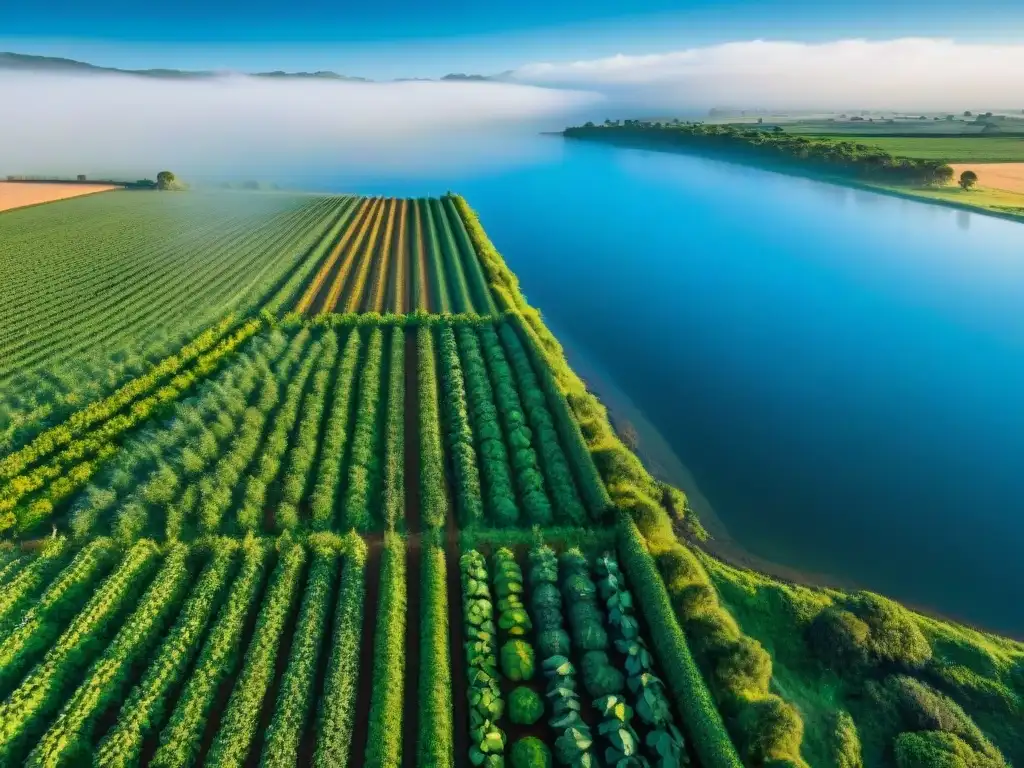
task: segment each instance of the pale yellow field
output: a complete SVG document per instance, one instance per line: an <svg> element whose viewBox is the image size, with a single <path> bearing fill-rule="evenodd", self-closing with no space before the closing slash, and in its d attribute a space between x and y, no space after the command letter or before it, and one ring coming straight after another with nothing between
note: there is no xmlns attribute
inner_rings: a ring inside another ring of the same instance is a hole
<svg viewBox="0 0 1024 768"><path fill-rule="evenodd" d="M1024 193L1024 163L1009 163L973 164L967 163L965 164L950 164L954 171L954 180L958 180L962 172L966 170L973 170L978 176L978 186L1018 193Z"/></svg>
<svg viewBox="0 0 1024 768"><path fill-rule="evenodd" d="M120 188L115 186L95 184L26 183L10 182L0 182L0 211L107 191Z"/></svg>

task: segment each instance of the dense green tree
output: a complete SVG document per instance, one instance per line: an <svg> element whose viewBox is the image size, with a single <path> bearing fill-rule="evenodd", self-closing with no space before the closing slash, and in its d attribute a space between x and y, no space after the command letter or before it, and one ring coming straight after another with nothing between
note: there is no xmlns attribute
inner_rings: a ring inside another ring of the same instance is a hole
<svg viewBox="0 0 1024 768"><path fill-rule="evenodd" d="M977 174L971 170L966 170L961 173L959 180L959 185L965 190L969 190L977 184L978 180Z"/></svg>

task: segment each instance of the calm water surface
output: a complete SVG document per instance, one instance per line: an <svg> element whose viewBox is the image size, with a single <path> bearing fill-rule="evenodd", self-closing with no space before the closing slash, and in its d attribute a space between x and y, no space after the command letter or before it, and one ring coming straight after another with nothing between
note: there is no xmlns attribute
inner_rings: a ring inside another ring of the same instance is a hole
<svg viewBox="0 0 1024 768"><path fill-rule="evenodd" d="M507 147L509 162L404 178L306 179L319 186L389 194L437 194L453 188L466 196L521 282L530 300L589 357L601 366L658 427L687 467L736 542L760 557L848 581L998 630L1024 635L1024 225L696 158L564 142L559 138L539 137Z"/></svg>

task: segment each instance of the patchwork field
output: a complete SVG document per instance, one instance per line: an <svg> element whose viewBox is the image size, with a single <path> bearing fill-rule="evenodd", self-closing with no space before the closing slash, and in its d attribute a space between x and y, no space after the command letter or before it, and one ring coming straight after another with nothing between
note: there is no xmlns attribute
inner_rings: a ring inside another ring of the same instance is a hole
<svg viewBox="0 0 1024 768"><path fill-rule="evenodd" d="M109 185L43 183L0 182L0 212L23 207L30 206L118 189L118 187Z"/></svg>
<svg viewBox="0 0 1024 768"><path fill-rule="evenodd" d="M948 666L950 643L902 608L872 596L817 592L791 599L697 555L678 535L700 535L682 493L655 480L617 438L602 407L575 374L464 200L288 196L199 204L183 196L142 195L172 208L66 210L45 231L78 251L79 266L41 298L62 321L32 342L40 372L8 380L0 427L0 764L42 766L617 766L694 766L919 765L913 734L948 732L996 766L1020 744L975 698L977 679L1010 692L1024 653L1017 644L958 638L961 665L980 666L966 653L993 653L993 665L969 678ZM92 335L113 324L124 342L167 353L142 358L112 352L106 378L52 376L43 350L86 344L77 322L92 322ZM9 275L22 312L32 312L31 224L13 219ZM162 314L215 317L196 333L153 338ZM136 265L138 293L130 310L100 279ZM794 671L800 660L826 680L812 689L832 695L830 720ZM863 623L869 640L842 633L846 614ZM867 643L862 666L843 667L857 642ZM890 711L864 702L907 694ZM782 666L773 666L782 626L787 627ZM838 759L862 748L870 763ZM58 264L48 256L37 263L45 275ZM138 215L151 222L130 241ZM86 248L106 239L107 253Z"/></svg>

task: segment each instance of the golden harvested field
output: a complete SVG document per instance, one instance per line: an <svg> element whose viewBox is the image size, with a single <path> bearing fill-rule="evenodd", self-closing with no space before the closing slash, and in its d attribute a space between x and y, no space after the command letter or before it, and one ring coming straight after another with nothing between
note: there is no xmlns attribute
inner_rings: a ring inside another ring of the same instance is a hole
<svg viewBox="0 0 1024 768"><path fill-rule="evenodd" d="M112 185L90 184L28 183L14 182L0 182L0 211L107 191L120 188Z"/></svg>
<svg viewBox="0 0 1024 768"><path fill-rule="evenodd" d="M954 171L954 180L959 179L961 173L966 170L973 170L978 176L978 186L1020 193L1024 193L1024 163L991 163L989 164L952 164Z"/></svg>

